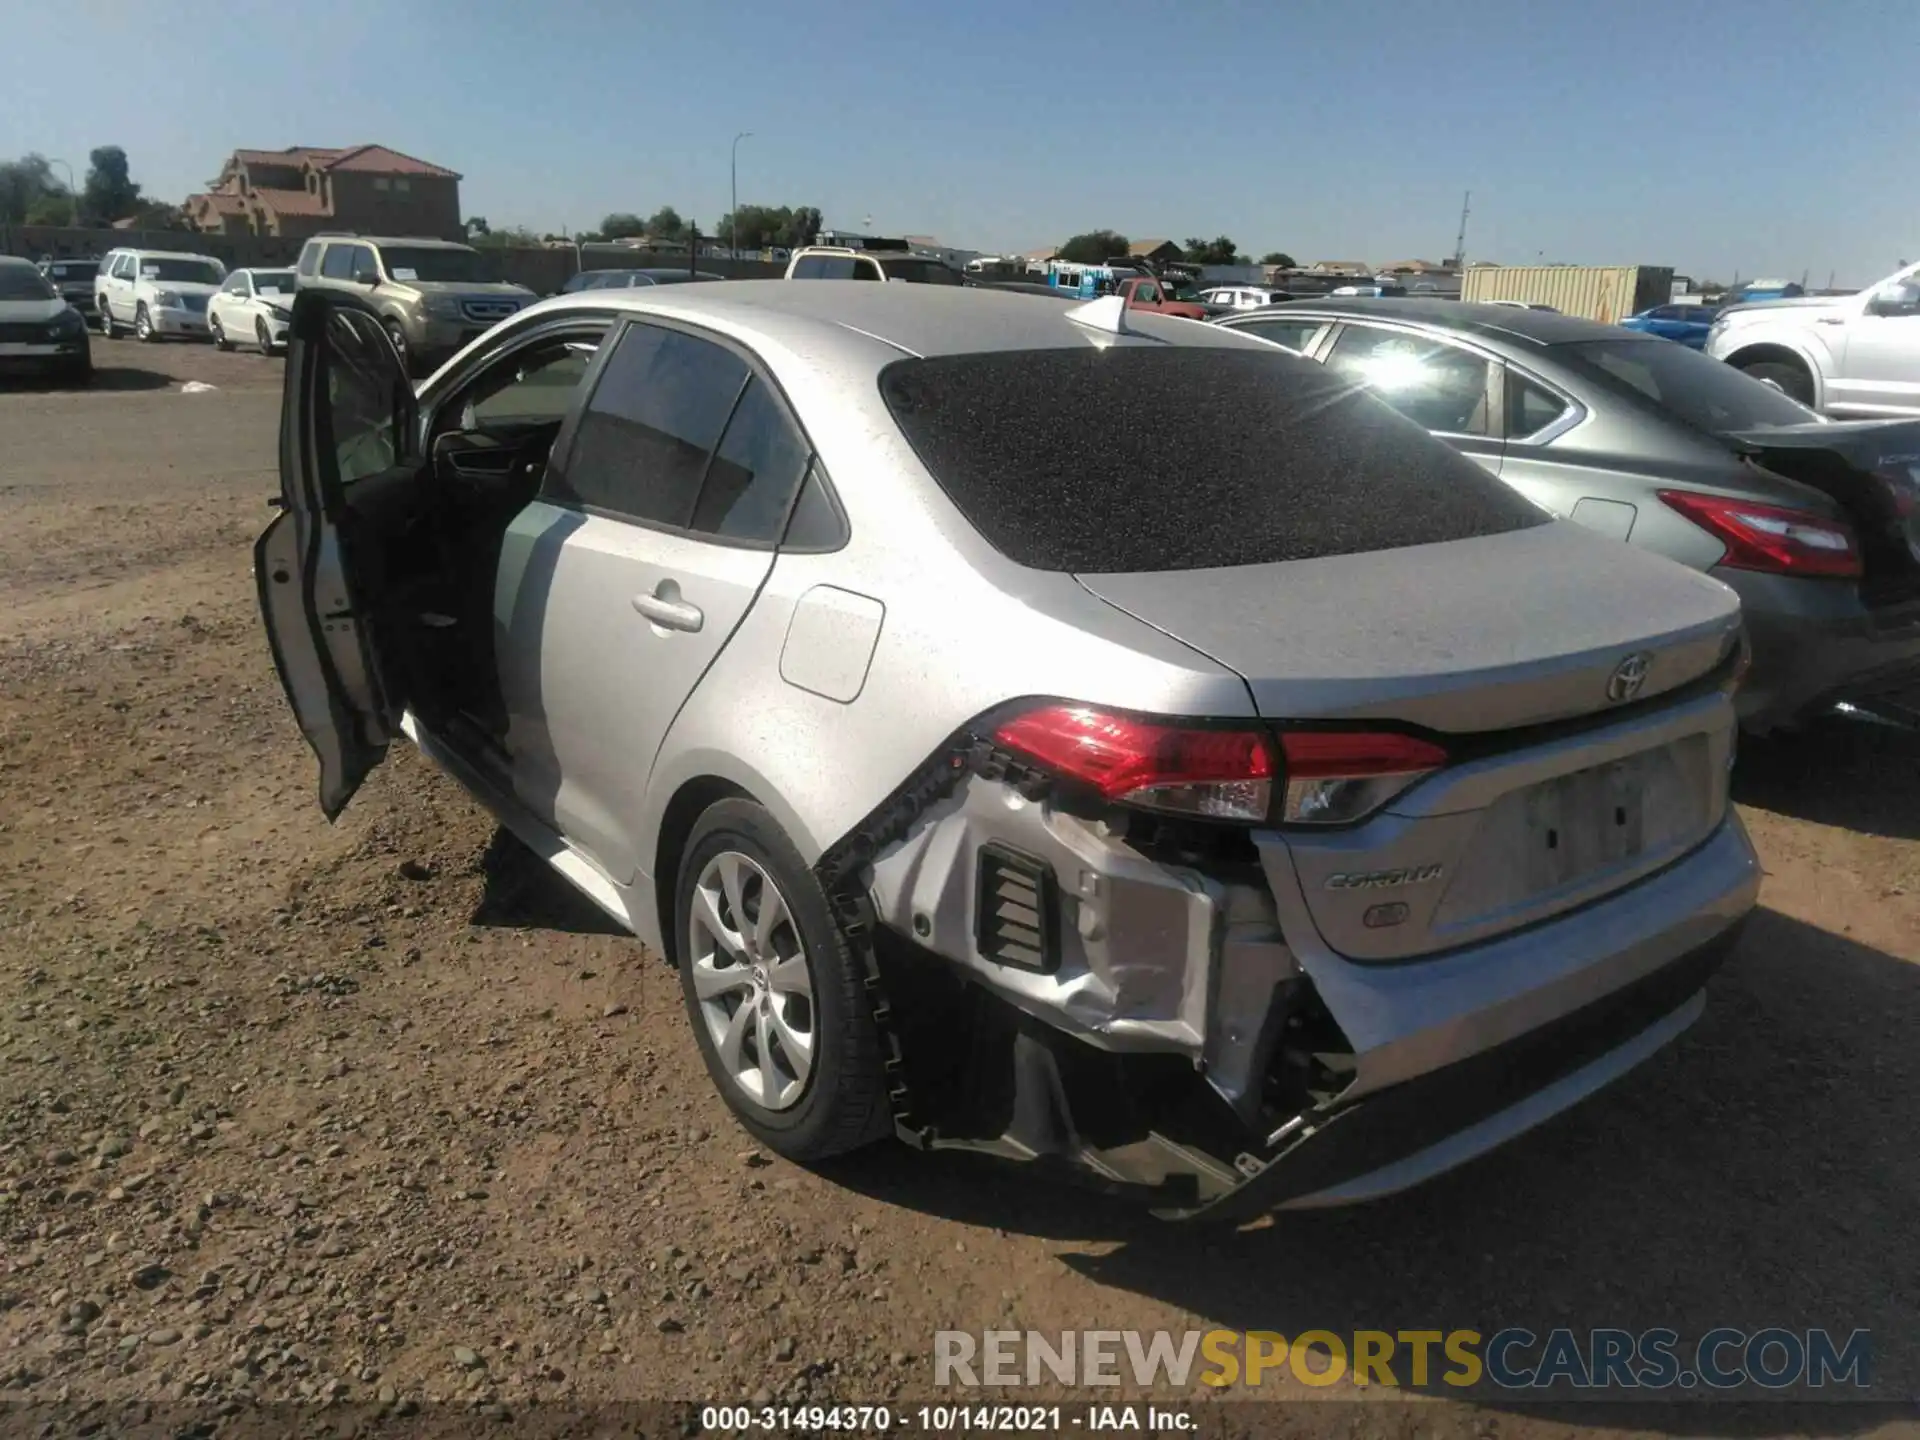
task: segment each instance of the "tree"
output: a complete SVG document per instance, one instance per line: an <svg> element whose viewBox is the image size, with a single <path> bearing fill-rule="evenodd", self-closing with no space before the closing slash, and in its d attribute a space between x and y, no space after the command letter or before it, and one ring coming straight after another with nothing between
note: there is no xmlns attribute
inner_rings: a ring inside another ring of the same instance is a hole
<svg viewBox="0 0 1920 1440"><path fill-rule="evenodd" d="M1109 259L1127 254L1130 242L1126 236L1111 230L1101 229L1071 236L1057 251L1058 258L1079 264L1099 264Z"/></svg>
<svg viewBox="0 0 1920 1440"><path fill-rule="evenodd" d="M58 184L53 175L51 163L39 153L29 153L21 158L0 164L0 223L19 224L28 222L29 213L47 196L64 192L65 187Z"/></svg>
<svg viewBox="0 0 1920 1440"><path fill-rule="evenodd" d="M1183 246L1183 258L1192 263L1204 265L1231 265L1241 263L1235 242L1222 234L1211 241L1190 237Z"/></svg>
<svg viewBox="0 0 1920 1440"><path fill-rule="evenodd" d="M531 228L522 226L505 226L496 228L491 227L483 233L473 235L471 243L477 248L539 248L543 246L542 236Z"/></svg>
<svg viewBox="0 0 1920 1440"><path fill-rule="evenodd" d="M484 216L473 216L467 218L463 223L464 230L470 240L475 240L490 234L490 225Z"/></svg>
<svg viewBox="0 0 1920 1440"><path fill-rule="evenodd" d="M644 232L648 237L671 240L680 240L685 238L689 225L670 204L658 209L645 223Z"/></svg>
<svg viewBox="0 0 1920 1440"><path fill-rule="evenodd" d="M74 226L77 222L77 208L75 198L64 187L43 194L29 207L24 222L29 225L60 226Z"/></svg>
<svg viewBox="0 0 1920 1440"><path fill-rule="evenodd" d="M81 211L95 223L109 223L134 214L141 203L140 186L130 180L127 154L121 146L111 145L95 148L89 153L90 167L82 190Z"/></svg>
<svg viewBox="0 0 1920 1440"><path fill-rule="evenodd" d="M803 206L794 209L778 243L789 248L795 248L812 243L822 226L823 220L821 212L817 207Z"/></svg>
<svg viewBox="0 0 1920 1440"><path fill-rule="evenodd" d="M630 212L613 212L604 217L599 228L601 235L608 241L642 236L646 233L647 222L638 215Z"/></svg>
<svg viewBox="0 0 1920 1440"><path fill-rule="evenodd" d="M182 208L165 202L143 200L137 204L132 213L133 229L145 231L187 231L195 228L188 220Z"/></svg>
<svg viewBox="0 0 1920 1440"><path fill-rule="evenodd" d="M1274 251L1264 255L1261 260L1262 264L1288 269L1298 268L1295 259L1284 252Z"/></svg>

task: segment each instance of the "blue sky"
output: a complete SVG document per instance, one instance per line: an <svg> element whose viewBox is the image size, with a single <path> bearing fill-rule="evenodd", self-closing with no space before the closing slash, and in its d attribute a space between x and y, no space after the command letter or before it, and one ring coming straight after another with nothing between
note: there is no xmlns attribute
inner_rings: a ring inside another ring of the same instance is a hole
<svg viewBox="0 0 1920 1440"><path fill-rule="evenodd" d="M0 89L0 156L38 149L83 169L90 146L121 143L148 192L173 201L206 183L232 148L380 142L460 170L465 212L543 229L590 226L605 212L674 205L709 228L728 207L728 144L739 129L742 201L820 205L830 225L932 235L977 249L1032 248L1099 225L1140 237L1230 234L1246 253L1282 249L1302 260L1437 258L1452 249L1463 191L1473 191L1468 254L1501 262L1661 263L1698 276L1781 274L1864 284L1920 253L1914 126L1920 7L1911 0L1741 3L1379 0L1156 4L1132 0L697 0L668 6L585 0L316 0L65 3L9 7L7 85ZM122 62L109 80L80 58L104 49Z"/></svg>

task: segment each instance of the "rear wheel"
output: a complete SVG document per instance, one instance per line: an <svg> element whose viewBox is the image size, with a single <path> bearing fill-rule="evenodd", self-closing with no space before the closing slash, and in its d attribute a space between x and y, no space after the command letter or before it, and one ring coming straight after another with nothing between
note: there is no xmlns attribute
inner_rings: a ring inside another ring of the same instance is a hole
<svg viewBox="0 0 1920 1440"><path fill-rule="evenodd" d="M413 358L410 352L405 331L398 321L389 319L385 323L385 328L401 361L403 368L410 376L413 372Z"/></svg>
<svg viewBox="0 0 1920 1440"><path fill-rule="evenodd" d="M260 352L264 356L270 356L273 350L270 331L264 319L257 317L255 326L256 342Z"/></svg>
<svg viewBox="0 0 1920 1440"><path fill-rule="evenodd" d="M826 894L787 836L760 805L731 798L709 808L695 824L683 856L676 889L676 936L684 999L709 1076L744 1127L770 1148L794 1161L815 1161L869 1144L891 1132L878 1036L858 969L833 921Z"/></svg>
<svg viewBox="0 0 1920 1440"><path fill-rule="evenodd" d="M137 305L134 324L135 337L145 343L156 343L159 337L152 324L147 305L143 302Z"/></svg>
<svg viewBox="0 0 1920 1440"><path fill-rule="evenodd" d="M213 344L218 351L229 351L232 347L232 343L225 333L223 324L218 317L212 317L209 321L210 332Z"/></svg>
<svg viewBox="0 0 1920 1440"><path fill-rule="evenodd" d="M1810 407L1813 403L1813 386L1811 376L1804 366L1794 361L1767 359L1743 364L1739 368L1751 378L1773 385L1791 398Z"/></svg>
<svg viewBox="0 0 1920 1440"><path fill-rule="evenodd" d="M99 305L99 317L100 331L103 338L111 340L117 337L119 331L107 302L103 299Z"/></svg>

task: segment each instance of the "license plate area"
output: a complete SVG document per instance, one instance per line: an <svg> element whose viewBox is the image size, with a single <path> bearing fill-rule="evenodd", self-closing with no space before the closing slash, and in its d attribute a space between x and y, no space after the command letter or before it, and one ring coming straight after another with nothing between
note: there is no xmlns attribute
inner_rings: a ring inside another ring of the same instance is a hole
<svg viewBox="0 0 1920 1440"><path fill-rule="evenodd" d="M1716 820L1717 792L1706 736L1696 735L1660 747L1541 781L1506 795L1488 807L1434 916L1435 938L1446 942L1462 935L1525 924L1608 893L1669 862L1707 836Z"/></svg>

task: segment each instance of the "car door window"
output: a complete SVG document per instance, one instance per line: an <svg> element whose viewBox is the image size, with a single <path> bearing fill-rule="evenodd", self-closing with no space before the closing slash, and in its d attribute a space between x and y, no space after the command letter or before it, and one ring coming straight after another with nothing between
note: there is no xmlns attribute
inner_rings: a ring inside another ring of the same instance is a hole
<svg viewBox="0 0 1920 1440"><path fill-rule="evenodd" d="M1406 332L1355 325L1344 326L1326 361L1329 369L1351 379L1432 432L1466 435L1489 434L1487 393L1489 362L1450 344Z"/></svg>
<svg viewBox="0 0 1920 1440"><path fill-rule="evenodd" d="M548 470L548 497L653 524L683 529L689 525L708 465L749 375L745 360L721 345L682 332L645 324L633 324L616 340L579 425L564 467Z"/></svg>
<svg viewBox="0 0 1920 1440"><path fill-rule="evenodd" d="M460 408L462 429L483 431L491 427L559 422L565 417L599 346L597 337L576 335L535 344L491 366L467 392Z"/></svg>
<svg viewBox="0 0 1920 1440"><path fill-rule="evenodd" d="M1569 403L1553 392L1511 371L1507 375L1506 401L1508 438L1516 440L1531 439L1555 424L1572 408Z"/></svg>
<svg viewBox="0 0 1920 1440"><path fill-rule="evenodd" d="M383 351L384 335L368 326L363 317L333 313L327 319L332 364L327 367L330 424L340 483L345 485L392 468L398 461L398 437L395 432L394 375L390 345Z"/></svg>
<svg viewBox="0 0 1920 1440"><path fill-rule="evenodd" d="M356 246L351 250L351 259L348 274L350 279L364 272L371 272L377 275L378 271L374 252L370 247Z"/></svg>
<svg viewBox="0 0 1920 1440"><path fill-rule="evenodd" d="M132 279L134 262L132 255L123 255L116 262L112 273L113 278L124 281Z"/></svg>
<svg viewBox="0 0 1920 1440"><path fill-rule="evenodd" d="M351 279L354 248L346 245L330 245L325 251L320 270L322 276L331 279Z"/></svg>
<svg viewBox="0 0 1920 1440"><path fill-rule="evenodd" d="M1306 319L1288 320L1262 319L1258 321L1232 327L1303 353L1322 326L1322 321Z"/></svg>
<svg viewBox="0 0 1920 1440"><path fill-rule="evenodd" d="M811 449L771 383L755 376L738 402L706 475L693 515L692 529L730 539L767 544L776 543L782 534L795 493L805 475Z"/></svg>

